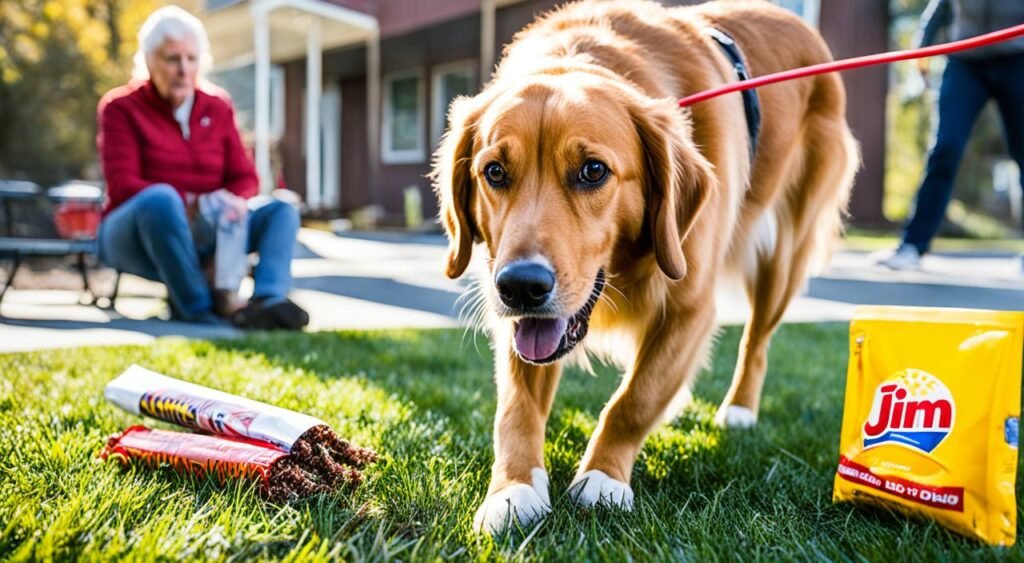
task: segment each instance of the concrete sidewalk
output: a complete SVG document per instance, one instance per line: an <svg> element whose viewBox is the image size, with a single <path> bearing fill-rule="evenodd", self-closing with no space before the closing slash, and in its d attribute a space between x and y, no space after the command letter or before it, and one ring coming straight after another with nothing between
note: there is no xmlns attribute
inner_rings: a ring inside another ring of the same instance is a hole
<svg viewBox="0 0 1024 563"><path fill-rule="evenodd" d="M465 290L469 281L446 279L443 274L445 240L439 235L371 234L346 233L339 236L321 231L305 229L299 235L300 244L293 267L295 286L292 298L311 313L310 330L452 327L461 326L459 297ZM928 256L919 272L893 272L872 266L866 253L839 251L833 258L831 266L822 276L811 280L803 295L792 303L785 317L786 322L848 321L856 304L882 304L1024 310L1024 283L1020 260L1010 253L975 253ZM0 310L0 353L59 347L148 343L158 337L217 338L238 336L241 332L228 327L207 327L152 318L165 309L163 286L125 275L115 312L77 304L79 292L58 290L10 290ZM748 311L742 292L723 288L717 300L722 323L742 323Z"/></svg>

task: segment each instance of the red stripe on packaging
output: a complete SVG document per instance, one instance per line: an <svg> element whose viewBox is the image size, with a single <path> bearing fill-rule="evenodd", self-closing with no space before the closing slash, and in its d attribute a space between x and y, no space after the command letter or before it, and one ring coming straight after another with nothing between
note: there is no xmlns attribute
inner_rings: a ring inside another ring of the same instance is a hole
<svg viewBox="0 0 1024 563"><path fill-rule="evenodd" d="M960 512L964 510L964 487L941 487L922 484L900 478L877 475L868 468L841 456L837 471L837 475L848 481L873 488L879 491L926 506Z"/></svg>
<svg viewBox="0 0 1024 563"><path fill-rule="evenodd" d="M136 460L151 467L158 467L165 464L178 471L200 475L211 474L221 482L228 478L257 479L266 487L269 483L270 468L279 460L288 457L287 453L267 445L245 440L151 429L141 426L134 426L111 438L101 455L104 460L111 455L124 460Z"/></svg>

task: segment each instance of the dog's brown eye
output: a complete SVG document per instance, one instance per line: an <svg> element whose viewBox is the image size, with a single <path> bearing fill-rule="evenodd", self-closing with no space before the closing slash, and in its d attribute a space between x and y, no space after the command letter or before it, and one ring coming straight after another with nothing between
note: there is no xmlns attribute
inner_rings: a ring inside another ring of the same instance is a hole
<svg viewBox="0 0 1024 563"><path fill-rule="evenodd" d="M485 178L492 187L503 187L506 185L507 177L505 169L500 164L493 162L487 165L484 170Z"/></svg>
<svg viewBox="0 0 1024 563"><path fill-rule="evenodd" d="M587 187L597 187L605 180L608 174L608 168L604 163L596 160L587 160L584 164L579 173L578 181L583 185Z"/></svg>

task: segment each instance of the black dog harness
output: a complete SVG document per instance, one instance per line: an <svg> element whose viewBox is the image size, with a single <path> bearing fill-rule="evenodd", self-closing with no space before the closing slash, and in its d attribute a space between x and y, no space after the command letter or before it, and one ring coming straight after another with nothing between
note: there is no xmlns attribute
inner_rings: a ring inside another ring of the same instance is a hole
<svg viewBox="0 0 1024 563"><path fill-rule="evenodd" d="M726 56L732 64L739 80L746 80L750 78L750 74L739 49L732 37L723 31L709 26L703 31L717 42ZM741 92L750 142L751 160L755 156L758 143L761 120L761 108L755 88Z"/></svg>

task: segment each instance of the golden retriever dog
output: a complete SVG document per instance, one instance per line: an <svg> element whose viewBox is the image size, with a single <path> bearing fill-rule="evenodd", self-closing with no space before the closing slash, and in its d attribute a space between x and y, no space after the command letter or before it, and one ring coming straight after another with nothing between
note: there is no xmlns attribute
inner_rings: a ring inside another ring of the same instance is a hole
<svg viewBox="0 0 1024 563"><path fill-rule="evenodd" d="M740 93L680 109L678 98L736 80L737 72L708 29L718 29L733 37L754 77L832 59L821 36L796 16L765 1L724 1L671 9L647 1L585 1L564 6L540 18L514 37L492 79L478 96L454 100L450 108L450 128L436 154L433 177L448 238L447 276L457 278L468 268L474 248L486 258L485 299L490 312L497 392L492 479L486 498L475 517L477 529L498 531L514 519L525 525L551 510L543 451L546 424L566 355L585 362L587 352L622 366L623 381L604 409L568 492L579 504L632 507L631 471L647 434L687 398L694 375L706 360L716 325L715 288L729 276L743 281L752 311L742 338L732 383L717 415L720 425L741 427L754 425L765 375L768 343L789 302L837 235L859 154L845 119L845 93L839 76L831 74L764 87L758 92L763 119L755 153Z"/></svg>

